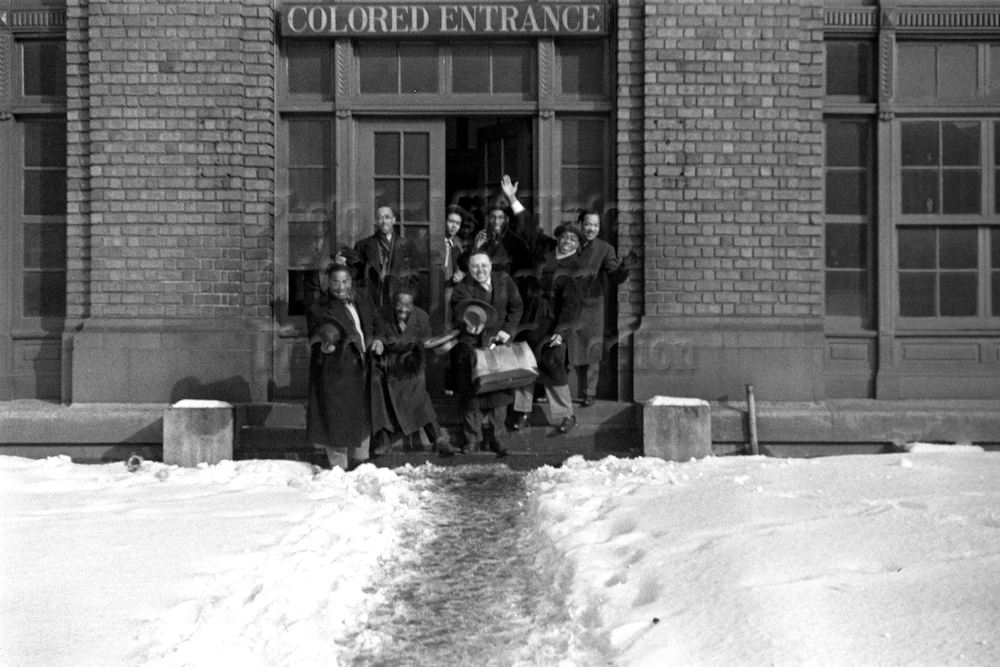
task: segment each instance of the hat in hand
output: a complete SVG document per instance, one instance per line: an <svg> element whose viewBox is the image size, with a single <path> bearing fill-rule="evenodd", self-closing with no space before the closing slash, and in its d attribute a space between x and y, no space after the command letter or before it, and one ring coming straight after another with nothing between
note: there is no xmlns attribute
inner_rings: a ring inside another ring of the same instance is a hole
<svg viewBox="0 0 1000 667"><path fill-rule="evenodd" d="M424 348L433 352L438 355L442 355L450 351L457 343L457 339L460 333L459 329L453 329L442 335L428 339L423 344Z"/></svg>
<svg viewBox="0 0 1000 667"><path fill-rule="evenodd" d="M467 328L487 328L499 320L499 315L492 305L480 299L467 299L457 304L455 311L458 317L463 321Z"/></svg>

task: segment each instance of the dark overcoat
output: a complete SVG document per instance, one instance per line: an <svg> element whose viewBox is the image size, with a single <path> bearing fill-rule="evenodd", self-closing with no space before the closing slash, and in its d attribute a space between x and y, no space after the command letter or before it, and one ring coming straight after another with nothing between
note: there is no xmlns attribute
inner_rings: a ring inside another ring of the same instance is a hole
<svg viewBox="0 0 1000 667"><path fill-rule="evenodd" d="M436 414L429 394L426 388L423 342L433 336L428 313L419 307L414 307L405 330L401 331L395 318L386 324L385 341L384 367L381 371L387 398L386 404L391 410L401 432L405 435L410 435L429 423L437 423Z"/></svg>
<svg viewBox="0 0 1000 667"><path fill-rule="evenodd" d="M307 311L307 333L311 338L325 325L332 325L340 336L333 353L322 353L319 343L312 344L310 354L306 423L309 442L326 446L355 448L370 435L372 406L369 373L365 347L375 339L383 326L376 309L367 298L358 298L355 303L364 336L364 343L345 304L323 294Z"/></svg>
<svg viewBox="0 0 1000 667"><path fill-rule="evenodd" d="M381 243L377 233L356 242L355 249L360 257L360 285L367 290L372 300L379 309L387 308L391 305L394 294L401 288L417 290L419 279L412 243L398 234L393 235L387 273L382 275L382 264Z"/></svg>
<svg viewBox="0 0 1000 667"><path fill-rule="evenodd" d="M582 303L579 276L580 269L577 254L559 260L551 250L543 256L537 268L537 285L531 288L521 328L519 339L528 342L535 354L539 369L538 383L549 386L559 386L568 384L567 363L567 343L578 324ZM558 345L547 344L553 334L559 334L564 341Z"/></svg>
<svg viewBox="0 0 1000 667"><path fill-rule="evenodd" d="M476 396L472 387L471 374L475 348L485 348L501 329L512 337L516 334L523 312L523 303L515 281L506 272L492 271L489 292L467 275L453 290L451 304L454 317L453 325L461 332L452 351L452 360L455 376L455 390L465 410L486 409L507 405L513 402L513 390L506 390ZM458 304L469 299L478 299L491 304L499 316L488 324L478 336L467 333L460 314L455 310Z"/></svg>
<svg viewBox="0 0 1000 667"><path fill-rule="evenodd" d="M628 274L617 257L614 247L598 237L583 246L578 254L578 261L580 265L580 288L582 299L582 306L578 324L569 337L569 364L575 366L600 363L605 355L605 309L606 295L611 288L620 284L627 278Z"/></svg>

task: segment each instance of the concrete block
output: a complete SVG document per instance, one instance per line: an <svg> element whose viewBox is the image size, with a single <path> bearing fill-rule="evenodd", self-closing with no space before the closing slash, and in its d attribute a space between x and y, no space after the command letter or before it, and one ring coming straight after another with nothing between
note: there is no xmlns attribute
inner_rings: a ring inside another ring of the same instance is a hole
<svg viewBox="0 0 1000 667"><path fill-rule="evenodd" d="M643 455L671 461L687 461L693 458L701 458L711 455L711 408L708 402L701 399L661 396L656 396L646 401L643 406Z"/></svg>
<svg viewBox="0 0 1000 667"><path fill-rule="evenodd" d="M165 410L163 422L163 455L164 463L186 467L196 467L199 463L216 464L223 460L232 460L234 445L234 406L224 401L186 399L177 402Z"/></svg>

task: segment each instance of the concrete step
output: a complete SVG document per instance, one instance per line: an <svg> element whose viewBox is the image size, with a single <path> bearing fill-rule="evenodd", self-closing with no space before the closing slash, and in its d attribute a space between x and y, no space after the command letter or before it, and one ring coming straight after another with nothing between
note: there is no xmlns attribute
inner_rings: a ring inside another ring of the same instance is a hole
<svg viewBox="0 0 1000 667"><path fill-rule="evenodd" d="M568 433L559 433L555 426L549 425L544 404L535 403L527 428L517 431L509 431L509 455L503 461L512 467L536 467L540 465L557 465L569 457L577 455L592 459L612 455L624 457L637 456L641 453L641 428L639 406L608 401L586 408L576 407L578 425ZM323 462L322 452L317 452L305 438L305 410L302 404L287 403L261 405L249 404L241 406L238 418L240 436L235 451L236 458L286 458ZM418 465L428 460L445 465L469 463L491 463L497 460L491 452L448 458L440 457L428 451L412 450L404 446L401 439L396 439L390 453L378 458L378 465L395 466L407 464ZM461 443L461 412L455 399L445 399L435 405L441 426L448 432L454 444ZM423 448L431 449L425 437L421 433Z"/></svg>

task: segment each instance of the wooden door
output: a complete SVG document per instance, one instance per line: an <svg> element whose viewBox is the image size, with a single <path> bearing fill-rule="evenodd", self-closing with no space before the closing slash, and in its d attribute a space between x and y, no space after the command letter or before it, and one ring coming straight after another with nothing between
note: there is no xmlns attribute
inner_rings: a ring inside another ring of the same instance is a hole
<svg viewBox="0 0 1000 667"><path fill-rule="evenodd" d="M390 206L397 213L399 234L413 243L415 265L419 278L418 304L429 312L434 320L443 309L442 289L436 267L443 262L445 190L445 126L443 120L394 120L367 121L362 125L359 140L357 206L362 221L358 238L373 234L375 211L382 206Z"/></svg>

